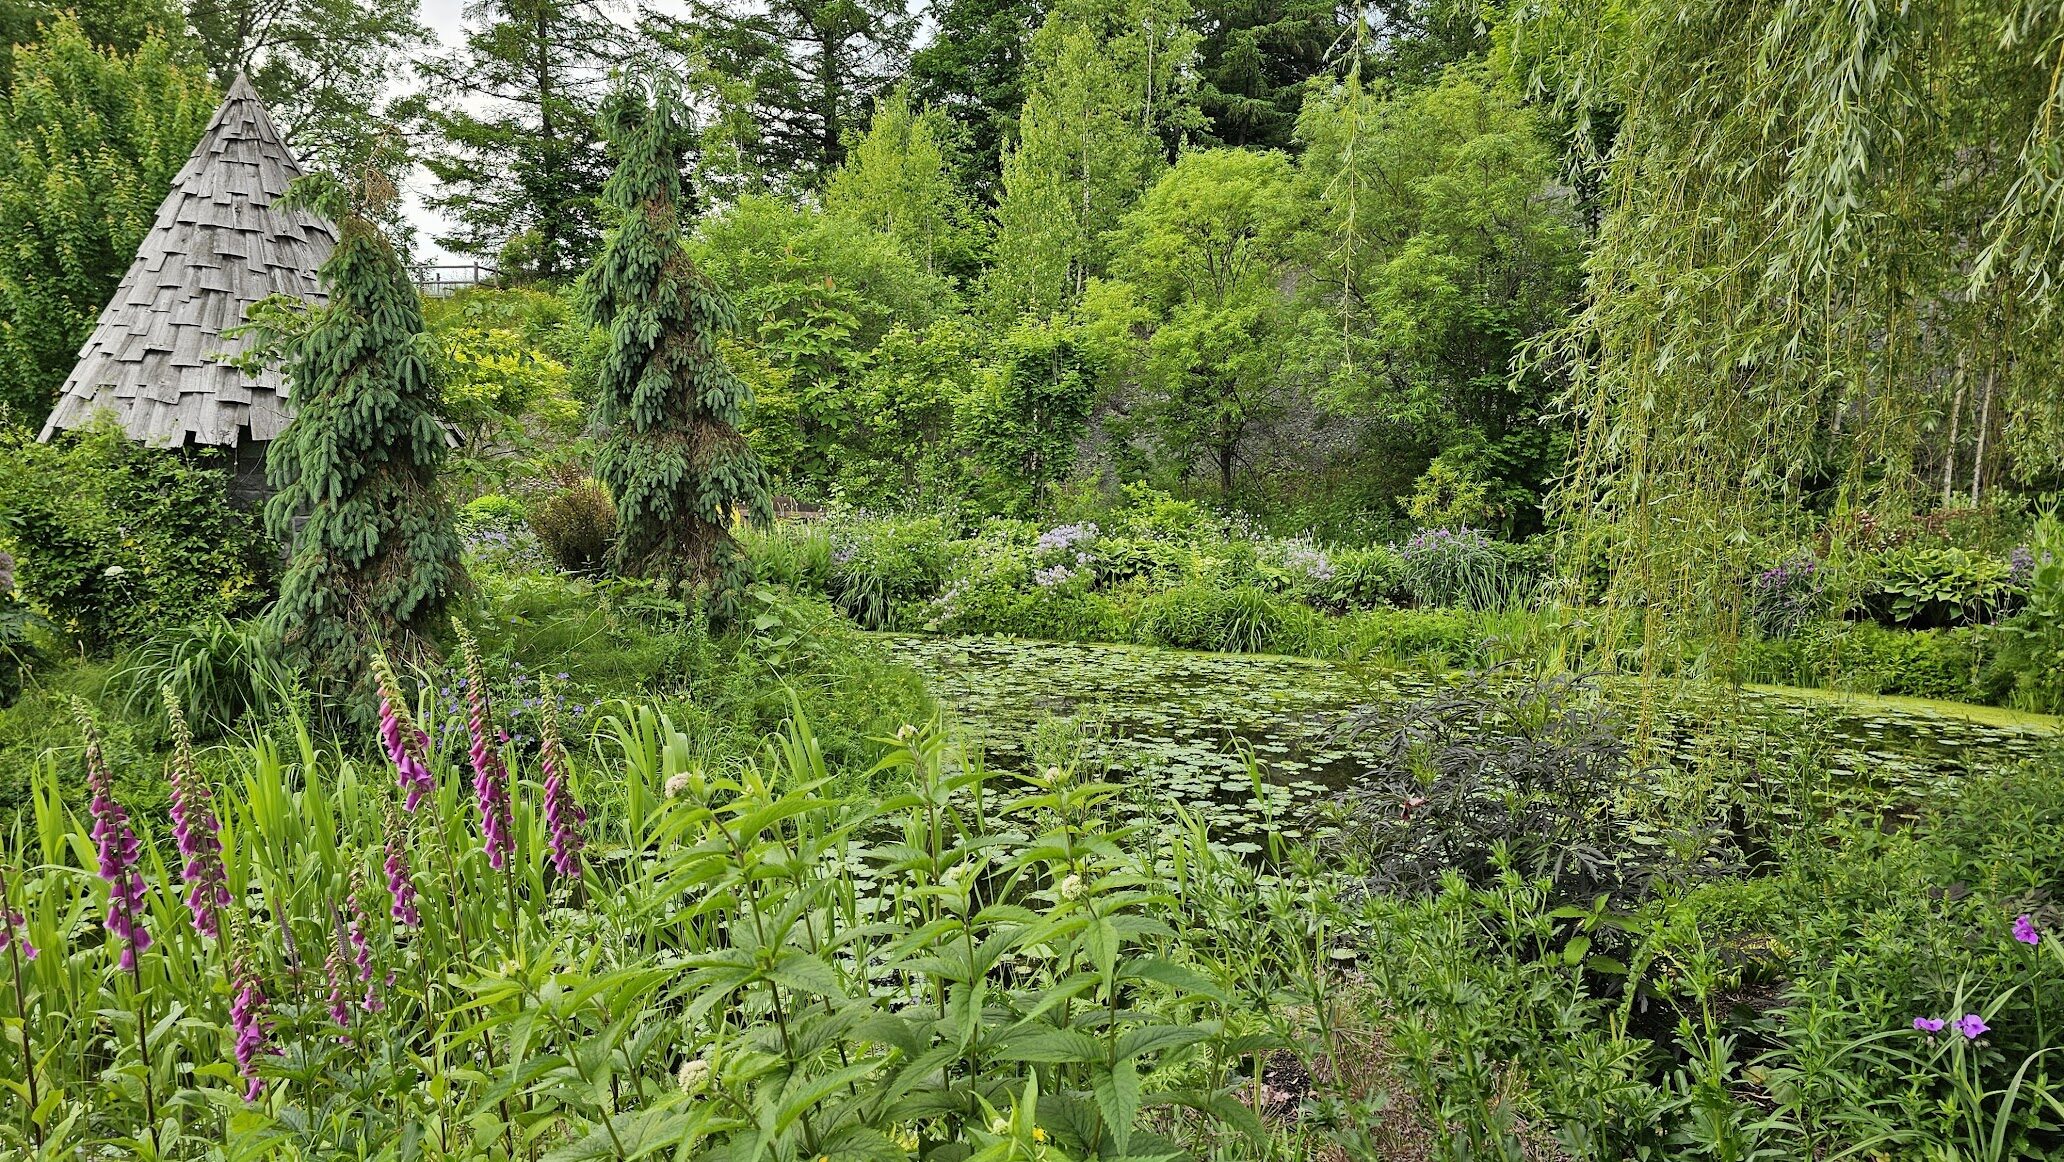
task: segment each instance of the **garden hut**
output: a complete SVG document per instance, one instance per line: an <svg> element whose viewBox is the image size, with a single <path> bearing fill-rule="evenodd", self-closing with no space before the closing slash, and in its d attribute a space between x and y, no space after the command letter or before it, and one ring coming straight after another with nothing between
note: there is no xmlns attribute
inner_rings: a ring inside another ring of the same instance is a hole
<svg viewBox="0 0 2064 1162"><path fill-rule="evenodd" d="M232 454L235 498L248 504L264 496L264 449L284 428L292 414L286 383L275 368L246 370L226 361L249 347L248 337L227 337L253 303L279 292L321 302L317 271L336 243L334 226L312 213L273 205L301 171L249 82L240 76L227 93L196 149L176 178L137 254L85 344L40 437L47 442L60 431L85 426L97 412L110 411L131 439L164 448L218 447Z"/></svg>

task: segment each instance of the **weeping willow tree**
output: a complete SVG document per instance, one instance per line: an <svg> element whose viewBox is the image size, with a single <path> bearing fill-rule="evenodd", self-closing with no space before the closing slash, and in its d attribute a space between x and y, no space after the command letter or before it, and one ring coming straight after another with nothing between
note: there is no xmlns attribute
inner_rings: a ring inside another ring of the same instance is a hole
<svg viewBox="0 0 2064 1162"><path fill-rule="evenodd" d="M1653 647L1672 624L1733 626L1749 571L1811 524L1837 555L1874 517L1981 500L2004 481L2036 482L2064 468L2054 290L2064 218L2064 11L2032 5L2012 13L1980 0L1918 0L1902 5L1844 5L1805 0L1554 0L1511 17L1506 42L1521 72L1562 109L1603 190L1584 309L1535 356L1565 364L1578 449L1558 502L1583 557L1610 562L1614 606L1681 616L1647 617L1645 639Z"/></svg>

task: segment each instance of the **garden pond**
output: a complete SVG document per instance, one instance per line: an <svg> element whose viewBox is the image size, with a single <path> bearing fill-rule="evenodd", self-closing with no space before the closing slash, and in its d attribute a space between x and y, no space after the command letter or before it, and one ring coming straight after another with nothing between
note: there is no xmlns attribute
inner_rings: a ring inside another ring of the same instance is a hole
<svg viewBox="0 0 2064 1162"><path fill-rule="evenodd" d="M1357 783L1376 763L1381 734L1356 735L1344 726L1358 710L1406 705L1439 692L1448 676L1358 664L1275 656L1203 653L1152 647L973 637L881 636L892 655L923 673L949 721L980 746L990 764L1013 770L1069 750L1082 762L1140 790L1143 805L1181 805L1245 847L1270 830L1296 839L1314 818L1305 807ZM1668 684L1658 697L1627 690L1629 714L1662 765L1723 745L1773 771L1788 767L1799 747L1812 746L1831 777L1879 802L1921 798L1945 779L2030 756L2059 734L2059 721L1954 704L1833 696L1814 691Z"/></svg>

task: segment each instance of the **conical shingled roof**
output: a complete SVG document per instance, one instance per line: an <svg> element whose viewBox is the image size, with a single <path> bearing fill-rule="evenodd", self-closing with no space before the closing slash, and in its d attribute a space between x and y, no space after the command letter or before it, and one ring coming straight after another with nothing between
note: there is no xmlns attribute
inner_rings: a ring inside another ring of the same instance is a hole
<svg viewBox="0 0 2064 1162"><path fill-rule="evenodd" d="M224 339L221 332L245 322L246 307L276 292L323 300L315 272L334 247L335 227L307 211L274 209L272 203L301 172L248 81L238 77L161 207L154 224L88 340L41 435L46 442L59 430L81 427L100 409L112 409L131 438L157 446L226 445L274 439L291 418L284 381L276 370L248 373L220 361L219 355L241 352L249 339Z"/></svg>

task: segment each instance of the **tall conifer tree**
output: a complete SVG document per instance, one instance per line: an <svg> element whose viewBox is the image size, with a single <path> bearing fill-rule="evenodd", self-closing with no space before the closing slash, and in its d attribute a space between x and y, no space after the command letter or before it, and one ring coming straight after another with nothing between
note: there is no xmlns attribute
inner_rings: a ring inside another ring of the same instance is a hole
<svg viewBox="0 0 2064 1162"><path fill-rule="evenodd" d="M711 585L720 604L736 591L740 558L729 528L739 513L761 522L771 517L769 485L763 469L737 430L749 389L724 365L716 339L735 325L732 305L696 268L685 249L682 218L694 212L681 170L687 142L672 92L662 83L649 98L640 86L625 86L605 107L604 129L616 168L604 187L604 208L613 221L600 256L582 282L593 320L611 333L601 370L597 420L605 432L595 471L617 502L618 530L612 557L619 572L691 586Z"/></svg>
<svg viewBox="0 0 2064 1162"><path fill-rule="evenodd" d="M346 208L340 191L312 184L302 202L340 219L338 244L319 272L330 299L285 346L286 366L297 414L269 451L268 473L276 492L267 505L268 526L290 545L288 566L272 616L312 685L323 693L343 693L363 671L367 647L376 641L403 658L425 653L449 598L465 584L453 514L436 477L448 449L437 414L441 395L423 344L420 298L398 253L367 216L378 204ZM376 175L366 181L376 203L392 197L392 188Z"/></svg>

